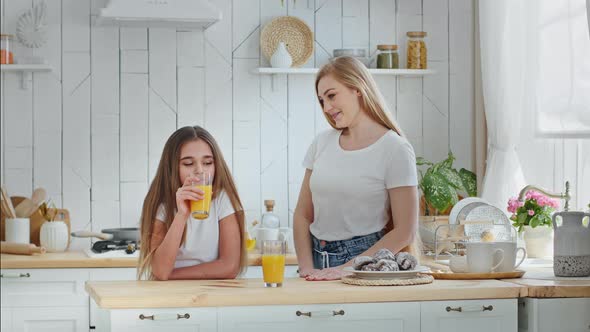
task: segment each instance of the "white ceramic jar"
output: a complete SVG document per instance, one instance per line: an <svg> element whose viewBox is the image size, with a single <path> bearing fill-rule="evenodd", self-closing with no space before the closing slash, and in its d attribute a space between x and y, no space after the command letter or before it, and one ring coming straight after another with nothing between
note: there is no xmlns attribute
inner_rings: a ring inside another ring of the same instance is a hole
<svg viewBox="0 0 590 332"><path fill-rule="evenodd" d="M65 222L61 221L54 221L52 222L46 222L41 226L40 235L40 242L41 246L46 248L48 252L62 252L66 250L69 244L69 235L68 228Z"/></svg>
<svg viewBox="0 0 590 332"><path fill-rule="evenodd" d="M281 41L277 47L277 48L273 54L270 59L270 63L273 68L290 68L292 64L292 58L286 47L285 43Z"/></svg>

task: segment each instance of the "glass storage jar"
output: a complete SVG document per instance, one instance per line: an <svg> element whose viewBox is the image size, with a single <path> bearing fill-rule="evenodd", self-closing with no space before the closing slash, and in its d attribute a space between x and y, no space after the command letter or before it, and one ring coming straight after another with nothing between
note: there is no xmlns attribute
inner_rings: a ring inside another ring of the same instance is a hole
<svg viewBox="0 0 590 332"><path fill-rule="evenodd" d="M378 51L377 58L377 68L382 69L395 69L399 68L399 56L397 51L398 45L390 45L382 44L377 46Z"/></svg>
<svg viewBox="0 0 590 332"><path fill-rule="evenodd" d="M14 57L12 52L13 40L13 35L5 34L0 34L0 64L13 64L14 62Z"/></svg>
<svg viewBox="0 0 590 332"><path fill-rule="evenodd" d="M423 38L427 35L426 32L420 31L411 31L406 33L408 38L407 43L407 69L427 69L427 50L426 45Z"/></svg>

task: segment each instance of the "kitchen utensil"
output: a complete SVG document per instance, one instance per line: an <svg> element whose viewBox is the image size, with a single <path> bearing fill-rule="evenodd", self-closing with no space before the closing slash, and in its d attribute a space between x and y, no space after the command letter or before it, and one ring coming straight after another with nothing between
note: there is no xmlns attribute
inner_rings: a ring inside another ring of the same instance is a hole
<svg viewBox="0 0 590 332"><path fill-rule="evenodd" d="M457 214L455 223L465 224L465 235L470 237L472 241L480 241L482 233L486 231L492 232L496 241L516 241L516 234L509 220L502 210L485 202L473 201L465 205Z"/></svg>
<svg viewBox="0 0 590 332"><path fill-rule="evenodd" d="M499 248L494 248L493 243L483 242L471 242L464 244L466 245L467 265L468 271L472 273L485 273L494 272L502 263L504 259L504 251ZM497 263L493 260L496 255L500 257Z"/></svg>
<svg viewBox="0 0 590 332"><path fill-rule="evenodd" d="M417 274L427 272L431 269L425 266L416 266L415 270L391 271L368 271L354 270L353 266L343 268L343 271L347 272L351 272L355 277L363 279L408 279L416 277Z"/></svg>
<svg viewBox="0 0 590 332"><path fill-rule="evenodd" d="M102 232L80 231L72 232L71 236L83 238L91 237L95 237L99 238L103 240L124 241L128 240L138 242L140 241L140 237L139 228L114 228L112 229L103 229Z"/></svg>
<svg viewBox="0 0 590 332"><path fill-rule="evenodd" d="M500 262L501 257L494 257L494 264L500 263L500 264L495 271L499 272L509 272L514 271L517 267L521 265L526 257L526 249L521 247L517 247L517 243L510 241L508 242L491 242L494 248L498 248L503 250L503 261ZM522 256L518 263L516 263L517 255L518 251L522 251Z"/></svg>
<svg viewBox="0 0 590 332"><path fill-rule="evenodd" d="M287 45L287 49L292 58L293 62L292 67L300 67L306 63L312 55L314 42L313 34L311 30L304 21L293 16L279 16L267 23L262 30L260 37L260 42L261 50L268 61L274 53L281 41Z"/></svg>
<svg viewBox="0 0 590 332"><path fill-rule="evenodd" d="M42 246L46 248L48 252L62 252L66 250L69 244L69 232L68 227L65 222L61 221L54 221L52 222L46 222L42 224L40 232L40 242Z"/></svg>
<svg viewBox="0 0 590 332"><path fill-rule="evenodd" d="M15 212L18 218L22 218L29 217L43 202L46 198L46 191L42 188L38 188L34 190L31 199L25 198L15 207Z"/></svg>
<svg viewBox="0 0 590 332"><path fill-rule="evenodd" d="M30 242L38 246L40 245L40 231L42 224L48 220L47 217L52 220L59 220L65 222L68 227L68 235L71 230L69 212L67 209L59 209L53 208L47 209L46 214L39 208L32 213L29 217L30 221ZM3 214L0 219L0 240L5 240L5 217ZM18 205L25 197L14 196L10 198L14 205Z"/></svg>
<svg viewBox="0 0 590 332"><path fill-rule="evenodd" d="M454 273L449 271L445 272L433 272L429 273L436 279L453 280L461 280L484 279L504 279L521 278L526 272L522 270L516 270L509 272L501 272L479 273Z"/></svg>
<svg viewBox="0 0 590 332"><path fill-rule="evenodd" d="M578 211L564 211L555 213L552 217L554 232L554 276L575 277L590 276L590 225L587 223L590 218L590 213Z"/></svg>
<svg viewBox="0 0 590 332"><path fill-rule="evenodd" d="M16 217L16 213L15 213L13 204L10 198L7 193L6 189L3 185L1 188L2 203L7 217L11 218L15 218Z"/></svg>
<svg viewBox="0 0 590 332"><path fill-rule="evenodd" d="M457 219L458 216L460 211L466 206L471 203L476 203L474 202L483 203L487 203L486 201L478 197L468 197L461 200L454 205L449 214L448 221L449 224L457 224L459 223Z"/></svg>
<svg viewBox="0 0 590 332"><path fill-rule="evenodd" d="M30 222L28 218L6 218L5 221L5 237L7 242L20 243L26 244L30 243Z"/></svg>
<svg viewBox="0 0 590 332"><path fill-rule="evenodd" d="M47 250L43 247L38 247L33 244L26 244L1 241L0 244L0 252L3 253L14 254L31 255L35 253L44 254Z"/></svg>
<svg viewBox="0 0 590 332"><path fill-rule="evenodd" d="M15 213L18 218L24 218L29 217L30 214L33 209L35 209L35 205L32 200L28 198L24 198L19 204L15 206Z"/></svg>

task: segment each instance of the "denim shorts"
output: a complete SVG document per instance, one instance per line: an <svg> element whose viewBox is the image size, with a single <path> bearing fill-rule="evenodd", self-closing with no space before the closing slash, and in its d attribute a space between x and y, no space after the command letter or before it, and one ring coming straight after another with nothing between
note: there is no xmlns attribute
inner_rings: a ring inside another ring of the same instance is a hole
<svg viewBox="0 0 590 332"><path fill-rule="evenodd" d="M367 250L383 237L386 231L382 230L377 232L362 236L358 236L347 240L327 241L320 240L312 235L313 247L313 258L314 268L320 269L339 266L347 262Z"/></svg>

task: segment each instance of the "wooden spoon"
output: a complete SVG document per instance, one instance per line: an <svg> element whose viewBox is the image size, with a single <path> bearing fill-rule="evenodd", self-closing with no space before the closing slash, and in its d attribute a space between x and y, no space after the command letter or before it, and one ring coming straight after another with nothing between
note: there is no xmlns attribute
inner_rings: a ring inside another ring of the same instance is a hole
<svg viewBox="0 0 590 332"><path fill-rule="evenodd" d="M37 188L33 193L31 199L25 198L20 204L15 207L15 212L17 217L22 218L26 218L35 212L45 199L46 197L46 191L42 188Z"/></svg>

